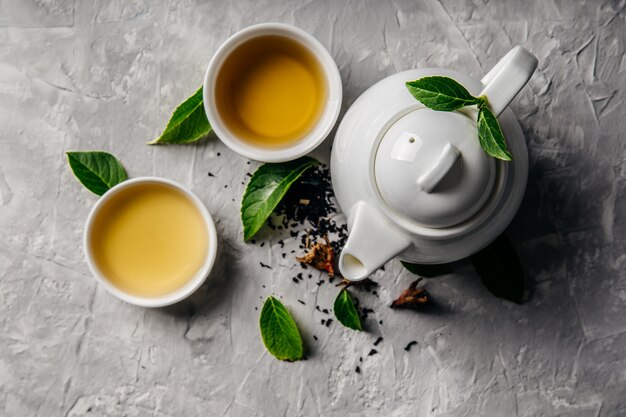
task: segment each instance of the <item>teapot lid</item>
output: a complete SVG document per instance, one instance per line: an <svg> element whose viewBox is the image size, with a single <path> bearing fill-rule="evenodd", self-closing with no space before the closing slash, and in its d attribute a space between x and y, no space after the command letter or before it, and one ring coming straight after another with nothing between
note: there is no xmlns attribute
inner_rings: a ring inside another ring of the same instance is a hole
<svg viewBox="0 0 626 417"><path fill-rule="evenodd" d="M493 189L496 169L494 160L483 151L479 143L475 121L475 114L463 111L443 112L421 107L399 118L384 134L377 149L374 164L374 173L378 189L385 203L395 212L411 221L428 227L443 228L458 224L470 218L485 204Z"/></svg>

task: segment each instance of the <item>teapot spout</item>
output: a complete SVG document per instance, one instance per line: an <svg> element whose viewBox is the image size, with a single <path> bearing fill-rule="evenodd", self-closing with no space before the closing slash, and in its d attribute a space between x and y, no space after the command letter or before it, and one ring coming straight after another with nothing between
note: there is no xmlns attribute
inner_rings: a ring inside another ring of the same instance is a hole
<svg viewBox="0 0 626 417"><path fill-rule="evenodd" d="M388 261L408 248L411 244L411 240L408 235L376 209L363 202L358 202L351 211L349 218L350 233L339 259L339 269L343 276L349 280L354 281L362 280L374 272Z"/></svg>

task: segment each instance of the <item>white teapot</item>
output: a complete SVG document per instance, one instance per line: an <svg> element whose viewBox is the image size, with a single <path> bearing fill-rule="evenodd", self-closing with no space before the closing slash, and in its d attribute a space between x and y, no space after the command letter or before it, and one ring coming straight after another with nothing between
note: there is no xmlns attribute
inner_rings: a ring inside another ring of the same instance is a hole
<svg viewBox="0 0 626 417"><path fill-rule="evenodd" d="M345 114L335 137L331 159L332 181L338 203L348 218L349 237L339 259L339 270L349 280L362 280L398 254L406 261L423 264L447 263L467 257L484 247L504 231L520 206L526 186L528 170L528 154L522 130L512 112L505 109L530 78L537 65L537 58L518 45L506 55L480 81L457 71L435 68L409 70L387 77L364 92ZM476 124L478 110L474 106L451 112L434 111L421 104L406 89L405 82L432 75L448 76L460 83L474 96L485 95L494 114L500 116L499 121L513 159L510 163L495 159L485 153L479 143Z"/></svg>

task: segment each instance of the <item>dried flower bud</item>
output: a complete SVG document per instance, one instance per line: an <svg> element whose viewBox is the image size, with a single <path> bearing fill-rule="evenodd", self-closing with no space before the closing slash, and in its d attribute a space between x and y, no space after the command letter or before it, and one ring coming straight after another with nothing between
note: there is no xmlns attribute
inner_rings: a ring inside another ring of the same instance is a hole
<svg viewBox="0 0 626 417"><path fill-rule="evenodd" d="M417 286L422 279L420 278L411 283L411 284L397 299L393 301L390 307L393 308L408 308L417 309L429 303L431 300L429 293L423 288L417 288Z"/></svg>
<svg viewBox="0 0 626 417"><path fill-rule="evenodd" d="M335 274L334 269L334 265L335 253L327 237L324 237L325 243L318 243L314 244L306 255L302 257L296 257L296 261L310 265L319 270L326 271L330 277L334 277Z"/></svg>

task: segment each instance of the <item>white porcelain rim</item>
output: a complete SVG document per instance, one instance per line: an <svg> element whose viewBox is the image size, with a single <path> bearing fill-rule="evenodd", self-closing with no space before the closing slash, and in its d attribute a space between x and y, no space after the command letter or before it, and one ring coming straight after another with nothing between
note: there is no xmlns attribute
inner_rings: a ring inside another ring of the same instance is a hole
<svg viewBox="0 0 626 417"><path fill-rule="evenodd" d="M151 176L147 176L127 180L113 187L104 194L100 198L93 206L87 218L83 235L83 248L86 261L90 271L97 281L111 294L121 300L134 305L145 307L162 307L176 303L186 298L196 291L205 281L208 277L216 259L218 240L214 221L207 208L197 196L187 188L172 180ZM183 193L196 207L201 213L207 229L208 237L207 257L202 267L186 285L169 294L156 297L143 297L128 293L113 285L101 272L94 262L90 244L90 238L94 220L100 209L110 198L126 188L147 183L156 183L168 185Z"/></svg>
<svg viewBox="0 0 626 417"><path fill-rule="evenodd" d="M230 37L221 45L213 56L209 64L205 75L203 87L203 101L206 114L212 128L220 140L232 150L251 159L263 162L282 162L295 159L308 153L320 145L329 134L334 126L340 113L342 97L342 89L341 78L336 63L326 48L315 38L310 34L299 28L284 23L264 23L250 26L236 33ZM226 58L234 49L242 43L256 37L271 34L275 34L288 37L304 45L309 51L315 55L322 67L328 82L328 96L326 105L318 122L311 132L302 139L288 147L272 149L256 146L238 138L225 126L217 112L214 93L218 71Z"/></svg>

